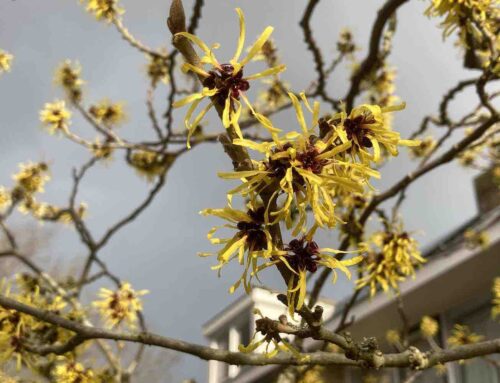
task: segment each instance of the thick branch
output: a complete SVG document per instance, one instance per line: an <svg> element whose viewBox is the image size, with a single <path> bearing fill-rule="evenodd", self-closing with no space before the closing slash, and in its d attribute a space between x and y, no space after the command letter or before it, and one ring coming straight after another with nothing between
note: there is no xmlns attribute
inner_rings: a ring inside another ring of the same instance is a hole
<svg viewBox="0 0 500 383"><path fill-rule="evenodd" d="M308 365L312 364L327 365L341 365L362 366L364 362L352 360L341 354L337 353L317 352L310 354L303 354L303 358L298 359L291 354L283 354L270 358L260 354L250 354L220 350L150 333L119 333L87 326L66 319L47 311L38 309L0 295L0 305L7 309L12 309L46 322L66 329L75 332L75 336L69 341L70 345L42 346L29 345L29 350L43 354L68 352L70 347L75 347L85 341L96 339L104 339L137 343L165 348L193 355L205 360L215 360L237 365L268 365L272 364L289 365ZM429 356L428 363L416 367L427 368L439 363L443 363L482 356L500 352L500 339L499 339L458 347L454 349L436 351ZM397 354L383 354L384 367L415 367L414 351L408 350Z"/></svg>

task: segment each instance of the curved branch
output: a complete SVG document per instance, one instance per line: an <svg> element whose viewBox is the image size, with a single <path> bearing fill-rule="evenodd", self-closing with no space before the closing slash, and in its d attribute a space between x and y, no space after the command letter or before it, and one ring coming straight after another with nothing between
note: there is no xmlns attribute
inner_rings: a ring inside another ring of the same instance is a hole
<svg viewBox="0 0 500 383"><path fill-rule="evenodd" d="M385 4L378 12L377 17L373 25L370 37L370 42L368 55L364 60L361 65L352 78L350 88L345 98L346 108L348 111L352 109L355 98L359 93L362 80L369 74L376 64L377 62L379 51L379 47L385 25L390 18L399 7L409 0L388 0Z"/></svg>

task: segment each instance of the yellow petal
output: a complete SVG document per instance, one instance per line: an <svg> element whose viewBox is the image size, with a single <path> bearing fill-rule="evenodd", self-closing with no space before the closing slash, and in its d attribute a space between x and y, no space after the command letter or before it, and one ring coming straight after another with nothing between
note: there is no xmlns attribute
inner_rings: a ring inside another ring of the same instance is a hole
<svg viewBox="0 0 500 383"><path fill-rule="evenodd" d="M244 78L247 80L253 80L277 74L282 72L286 69L286 65L282 64L265 70L247 77Z"/></svg>
<svg viewBox="0 0 500 383"><path fill-rule="evenodd" d="M251 47L248 54L240 63L241 67L247 64L253 57L259 53L262 47L269 38L273 31L273 27L268 26L270 27L265 28L265 29L256 41Z"/></svg>
<svg viewBox="0 0 500 383"><path fill-rule="evenodd" d="M239 19L239 25L240 29L237 48L231 63L237 63L239 59L243 49L244 45L246 32L244 15L241 9L236 7L236 11L238 15Z"/></svg>

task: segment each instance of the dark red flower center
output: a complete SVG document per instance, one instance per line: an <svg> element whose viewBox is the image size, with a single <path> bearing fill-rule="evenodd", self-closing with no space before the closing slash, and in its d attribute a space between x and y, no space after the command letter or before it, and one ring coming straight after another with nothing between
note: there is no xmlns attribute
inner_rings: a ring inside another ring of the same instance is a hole
<svg viewBox="0 0 500 383"><path fill-rule="evenodd" d="M305 170L311 171L315 174L320 174L327 162L327 160L317 159L318 152L314 145L310 144L305 151L299 152L297 153L296 158L302 164L300 167ZM271 172L271 176L281 179L285 176L287 170L291 167L290 158L287 156L276 159L270 159L266 164L267 170ZM293 173L293 182L294 186L303 186L305 182L304 178L294 170ZM292 145L288 143L282 147L273 151L274 154L288 150Z"/></svg>
<svg viewBox="0 0 500 383"><path fill-rule="evenodd" d="M240 92L246 92L250 87L249 82L243 78L243 69L234 74L234 67L230 64L221 64L219 68L209 71L209 76L203 82L203 86L212 89L217 88L218 92L216 96L217 101L221 106L225 105L226 99L230 95L235 99L239 100Z"/></svg>
<svg viewBox="0 0 500 383"><path fill-rule="evenodd" d="M286 258L292 268L297 271L301 271L306 270L313 273L317 270L317 261L320 259L318 255L319 253L319 247L315 241L308 241L304 238L300 239L295 239L290 242L284 249L289 252L287 256L286 254Z"/></svg>
<svg viewBox="0 0 500 383"><path fill-rule="evenodd" d="M347 118L344 122L344 126L349 140L354 140L355 137L359 146L370 148L372 147L372 143L367 136L368 130L362 127L363 124L368 124L376 122L373 119L367 120L365 116L361 115L354 118L355 119Z"/></svg>
<svg viewBox="0 0 500 383"><path fill-rule="evenodd" d="M267 238L263 230L265 207L260 207L255 210L248 209L247 214L252 220L251 222L241 221L237 223L237 228L241 231L237 234L242 237L246 235L247 239L246 241L249 248L256 251L266 249L267 247Z"/></svg>

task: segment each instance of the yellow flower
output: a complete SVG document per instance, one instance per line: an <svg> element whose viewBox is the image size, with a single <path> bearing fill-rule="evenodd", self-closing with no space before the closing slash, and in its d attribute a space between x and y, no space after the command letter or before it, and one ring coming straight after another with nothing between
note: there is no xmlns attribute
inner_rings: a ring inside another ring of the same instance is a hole
<svg viewBox="0 0 500 383"><path fill-rule="evenodd" d="M30 195L36 193L43 192L45 183L50 179L48 172L48 168L47 164L43 162L37 163L30 163L24 164L19 164L20 170L17 174L16 173L13 177L17 184L16 186L24 193Z"/></svg>
<svg viewBox="0 0 500 383"><path fill-rule="evenodd" d="M0 365L11 360L15 360L18 371L20 370L23 364L32 369L36 369L35 363L37 359L36 355L26 350L23 344L24 340L29 339L34 342L47 342L46 333L52 333L56 336L49 341L55 343L69 339L68 338L69 331L62 329L56 329L56 326L51 325L37 319L29 315L23 314L15 310L7 309L0 307ZM22 290L18 293L13 293L11 283L7 285L4 281L0 281L0 292L4 295L12 298L26 305L61 315L66 305L62 298L58 296L44 295L39 285L35 285L32 289Z"/></svg>
<svg viewBox="0 0 500 383"><path fill-rule="evenodd" d="M147 74L151 81L153 86L156 86L160 81L166 84L169 82L169 65L167 60L163 56L155 55L148 55L149 62L147 68Z"/></svg>
<svg viewBox="0 0 500 383"><path fill-rule="evenodd" d="M98 158L107 160L112 158L113 150L113 148L105 142L101 142L100 138L96 138L96 140L91 144L90 149L90 150L94 156Z"/></svg>
<svg viewBox="0 0 500 383"><path fill-rule="evenodd" d="M370 104L376 104L382 107L388 107L395 104L398 99L394 94L395 90L396 69L385 64L381 67L368 78L366 86L368 87L367 92L368 99ZM383 117L385 118L392 115L385 114Z"/></svg>
<svg viewBox="0 0 500 383"><path fill-rule="evenodd" d="M243 184L228 192L229 195L240 194L245 197L253 193L259 193L265 189L269 190L273 184L274 193L270 199L268 209L283 195L285 199L278 210L266 212L266 222L285 221L289 230L293 225L294 209L289 208L293 205L297 208L298 218L292 235L296 236L305 227L308 207L312 209L316 224L322 227L334 227L339 218L335 216L333 196L342 189L348 192L363 192L366 178L373 176L378 177L378 173L364 165L351 163L340 155L351 148L351 144L343 132L334 130L328 137L319 140L314 131L318 126L319 103L315 102L312 109L302 93L301 96L313 116L311 127L307 126L301 106L296 96L290 93L289 95L295 108L297 119L301 128L301 133L292 131L280 138L277 134L280 130L273 126L272 121L261 115L256 118L272 133L273 141L259 143L245 139L235 139L233 143L265 154L265 160L253 161L253 170L218 173L223 179L241 179Z"/></svg>
<svg viewBox="0 0 500 383"><path fill-rule="evenodd" d="M291 315L303 306L305 300L307 289L307 272L315 273L320 265L333 270L333 276L332 282L335 283L337 279L337 274L336 270L341 270L350 280L352 276L348 266L352 266L359 263L363 260L363 256L355 256L349 259L339 260L333 254L346 253L330 248L319 248L316 242L310 239L311 233L300 239L293 239L285 248L280 259L292 272L292 276L288 282L287 296L289 311Z"/></svg>
<svg viewBox="0 0 500 383"><path fill-rule="evenodd" d="M105 99L94 105L89 108L89 113L94 117L96 121L103 124L109 128L115 127L123 123L126 119L126 115L123 109L123 103L113 103L109 100Z"/></svg>
<svg viewBox="0 0 500 383"><path fill-rule="evenodd" d="M353 59L353 54L356 50L357 49L353 39L353 36L351 30L347 28L343 28L340 33L339 39L337 42L337 49L341 54L345 55L349 58Z"/></svg>
<svg viewBox="0 0 500 383"><path fill-rule="evenodd" d="M437 376L445 376L447 373L447 369L446 365L439 363L440 364L436 364L434 368Z"/></svg>
<svg viewBox="0 0 500 383"><path fill-rule="evenodd" d="M26 212L30 212L34 218L45 221L53 221L60 222L64 224L69 224L73 222L73 217L71 213L66 209L62 209L56 206L45 203L39 203L33 199L29 203L25 203L23 207ZM84 217L87 211L87 206L85 203L81 203L75 210L75 214L81 219Z"/></svg>
<svg viewBox="0 0 500 383"><path fill-rule="evenodd" d="M496 277L498 278L495 278L494 283L492 289L493 297L492 306L493 304L492 311L492 317L495 318L500 315L500 277Z"/></svg>
<svg viewBox="0 0 500 383"><path fill-rule="evenodd" d="M83 365L74 361L68 361L62 364L58 364L55 368L53 374L55 383L97 383L98 381L95 377L93 371L89 369L85 369Z"/></svg>
<svg viewBox="0 0 500 383"><path fill-rule="evenodd" d="M399 283L403 281L409 276L415 277L415 266L426 262L418 249L418 243L406 233L397 228L394 232L380 232L373 235L372 241L380 250L380 252L370 252L362 268L364 272L364 276L357 281L357 287L360 288L369 285L371 297L375 294L379 285L387 292L391 288L397 290Z"/></svg>
<svg viewBox="0 0 500 383"><path fill-rule="evenodd" d="M250 283L253 276L258 277L258 272L262 266L258 264L259 258L263 259L268 262L273 249L271 236L264 223L264 217L265 209L263 206L253 205L249 202L247 211L238 210L229 206L222 209L205 209L199 213L205 216L212 215L223 219L231 223L220 226L213 227L209 232L207 237L212 244L224 244L223 248L217 252L218 265L212 267L213 270L219 270L220 275L221 268L232 260L236 258L241 265L245 265L244 271L240 279L230 287L230 293L234 292L242 282L247 294L251 289ZM221 227L236 230L235 234L230 238L223 239L214 237L214 235ZM213 253L199 253L200 256L209 256L214 255ZM277 263L272 261L269 265Z"/></svg>
<svg viewBox="0 0 500 383"><path fill-rule="evenodd" d="M82 86L84 82L81 78L81 66L77 63L73 63L69 60L65 60L57 69L55 74L54 81L56 85L61 86L64 90L68 99L72 102L77 102L81 101L82 95Z"/></svg>
<svg viewBox="0 0 500 383"><path fill-rule="evenodd" d="M1 73L10 71L13 59L13 55L12 55L5 51L1 49L0 50L0 75Z"/></svg>
<svg viewBox="0 0 500 383"><path fill-rule="evenodd" d="M46 103L43 110L41 110L40 115L40 119L42 123L47 129L50 134L54 134L60 132L67 132L70 124L71 112L66 108L65 101L57 100L52 103Z"/></svg>
<svg viewBox="0 0 500 383"><path fill-rule="evenodd" d="M105 325L110 328L113 328L125 322L130 328L135 328L138 318L138 314L142 309L142 303L139 297L148 293L147 290L134 291L129 283L123 283L117 291L113 291L102 287L98 295L101 299L93 302L92 305L98 309L102 317L105 321Z"/></svg>
<svg viewBox="0 0 500 383"><path fill-rule="evenodd" d="M456 347L464 345L476 343L482 340L484 337L475 333L471 331L469 327L465 325L455 324L452 330L452 335L448 339L448 344L452 347Z"/></svg>
<svg viewBox="0 0 500 383"><path fill-rule="evenodd" d="M399 133L391 130L386 121L385 113L396 111L404 109L405 105L404 104L383 107L366 104L353 108L349 115L344 111L333 116L329 123L338 128L342 128L345 135L352 144L350 152L353 155L358 157L362 163L368 164L372 161L376 163L380 162L381 158L381 145L392 156L398 156L398 146L415 146L420 144L419 141L401 139ZM373 154L367 150L372 148Z"/></svg>
<svg viewBox="0 0 500 383"><path fill-rule="evenodd" d="M298 381L298 383L324 383L328 382L323 378L323 372L325 369L325 367L316 365L309 369L302 375Z"/></svg>
<svg viewBox="0 0 500 383"><path fill-rule="evenodd" d="M434 337L437 333L439 329L439 325L438 322L431 317L427 316L423 316L421 320L420 325L420 331L424 338L430 338Z"/></svg>
<svg viewBox="0 0 500 383"><path fill-rule="evenodd" d="M431 136L427 136L429 137L426 137L420 141L420 145L411 147L410 149L410 153L413 158L421 158L426 156L433 151L437 143L437 141Z"/></svg>
<svg viewBox="0 0 500 383"><path fill-rule="evenodd" d="M0 186L0 212L1 212L10 206L12 202L11 194L10 193L7 189L2 186Z"/></svg>
<svg viewBox="0 0 500 383"><path fill-rule="evenodd" d="M401 340L399 332L396 330L388 330L386 333L386 339L388 343L392 345L396 345L400 343Z"/></svg>
<svg viewBox="0 0 500 383"><path fill-rule="evenodd" d="M86 0L87 4L86 10L90 13L94 14L97 20L104 20L109 23L113 21L115 18L124 13L124 9L118 5L118 0ZM79 0L82 2L85 0Z"/></svg>
<svg viewBox="0 0 500 383"><path fill-rule="evenodd" d="M192 94L174 103L174 107L180 107L191 103L185 118L185 124L188 131L188 147L190 146L189 140L195 128L216 102L223 110L223 124L225 128L233 127L240 138L242 137L238 122L242 107L240 101L241 97L250 108L252 108L244 93L250 88L250 81L269 76L275 75L285 70L285 65L279 65L250 76L243 76L243 69L261 50L273 31L273 27L267 27L250 48L246 57L239 60L244 48L246 31L244 16L242 10L237 7L236 11L239 17L240 27L240 32L236 51L232 59L227 64L220 64L213 52L218 47L218 43L209 48L200 38L187 32L181 32L177 34L188 39L196 45L203 51L204 55L201 59L201 66L196 66L186 63L182 66L185 72L192 71L203 79L203 88L201 92ZM191 121L192 115L202 100L211 96L211 102ZM207 71L202 66L210 65L211 69Z"/></svg>
<svg viewBox="0 0 500 383"><path fill-rule="evenodd" d="M485 231L478 231L469 229L464 232L464 237L466 245L469 249L474 249L478 247L484 250L488 248L490 243L490 239L489 234Z"/></svg>
<svg viewBox="0 0 500 383"><path fill-rule="evenodd" d="M137 172L140 176L144 176L148 181L152 181L155 178L164 174L175 160L175 156L170 154L162 154L155 152L143 150L136 150L127 158L128 162Z"/></svg>
<svg viewBox="0 0 500 383"><path fill-rule="evenodd" d="M442 24L445 28L443 33L447 36L463 23L462 19L474 18L483 21L489 16L494 16L490 11L493 12L495 5L498 5L498 0L431 0L431 4L426 11L427 16L445 16L445 19Z"/></svg>

